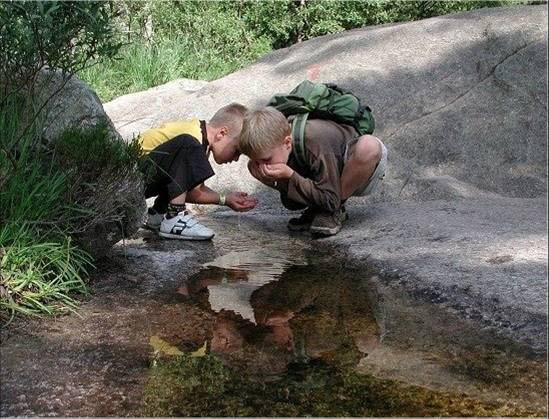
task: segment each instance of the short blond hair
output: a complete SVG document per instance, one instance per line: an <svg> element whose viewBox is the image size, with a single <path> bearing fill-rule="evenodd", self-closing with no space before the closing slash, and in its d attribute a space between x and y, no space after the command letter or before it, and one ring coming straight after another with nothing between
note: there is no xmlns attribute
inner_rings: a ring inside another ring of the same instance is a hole
<svg viewBox="0 0 549 419"><path fill-rule="evenodd" d="M242 127L244 116L248 110L245 106L238 103L232 103L217 110L208 123L210 125L216 128L227 127L229 136L235 139L238 139Z"/></svg>
<svg viewBox="0 0 549 419"><path fill-rule="evenodd" d="M247 156L251 156L282 144L285 137L290 135L291 130L288 122L285 116L273 107L266 107L248 112L245 116L239 141L239 147L241 152Z"/></svg>

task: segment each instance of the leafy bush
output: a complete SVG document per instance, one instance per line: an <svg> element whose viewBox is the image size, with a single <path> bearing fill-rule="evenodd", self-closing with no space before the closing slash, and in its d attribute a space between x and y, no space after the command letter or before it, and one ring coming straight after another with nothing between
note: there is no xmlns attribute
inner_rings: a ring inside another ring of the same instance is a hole
<svg viewBox="0 0 549 419"><path fill-rule="evenodd" d="M39 71L47 67L60 69L66 74L72 74L89 66L97 59L106 59L115 56L121 44L117 39L107 2L49 1L39 0L22 2L12 1L0 2L0 66L3 94L0 98L0 106L13 93L25 88L32 90L34 78Z"/></svg>
<svg viewBox="0 0 549 419"><path fill-rule="evenodd" d="M87 293L86 278L88 270L93 266L91 258L78 242L80 235L94 226L108 222L116 222L126 215L119 212L125 205L104 197L120 193L120 201L125 200L122 186L128 178L139 176L136 168L139 150L135 141L128 145L109 136L104 125L87 132L74 130L65 133L51 146L40 143L36 124L20 138L21 104L12 100L0 112L0 148L14 150L14 161L0 158L0 177L2 184L0 197L0 318L6 319L18 312L25 314L55 314L74 309L76 301L71 297L72 293Z"/></svg>
<svg viewBox="0 0 549 419"><path fill-rule="evenodd" d="M83 236L107 224L113 223L121 227L126 224L125 219L135 216L129 213L135 205L130 200L135 194L133 190L141 177L138 167L141 151L136 138L128 144L110 136L106 125L98 125L92 129L84 130L75 129L67 131L57 139L48 153L56 169L66 177L68 186L64 198L66 204L64 218L65 231L76 239L82 247L89 237Z"/></svg>
<svg viewBox="0 0 549 419"><path fill-rule="evenodd" d="M107 124L100 124L92 129L87 130L77 129L71 129L64 132L52 145L53 160L58 168L69 175L72 182L92 183L99 177L106 174L122 175L134 172L137 163L141 155L141 150L137 140L126 143L110 135Z"/></svg>
<svg viewBox="0 0 549 419"><path fill-rule="evenodd" d="M121 217L117 207L105 209L104 194L110 194L131 176L135 176L135 157L134 146L127 147L109 138L103 126L89 133L74 132L66 133L54 148L41 142L43 111L49 100L37 107L32 99L40 94L36 82L39 74L45 77L56 72L43 72L48 68L59 69L65 81L51 97L59 92L74 73L93 65L99 60L113 57L122 44L112 22L112 10L107 2L50 1L0 2L0 155L0 318L6 319L18 312L27 314L56 313L74 309L76 303L71 294L86 292L85 277L93 262L87 252L77 245L79 234L90 224Z"/></svg>

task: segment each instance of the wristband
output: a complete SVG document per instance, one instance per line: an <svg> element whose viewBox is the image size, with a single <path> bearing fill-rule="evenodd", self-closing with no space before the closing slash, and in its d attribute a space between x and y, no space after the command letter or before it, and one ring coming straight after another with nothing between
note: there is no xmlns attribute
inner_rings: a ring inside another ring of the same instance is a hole
<svg viewBox="0 0 549 419"><path fill-rule="evenodd" d="M219 205L223 205L222 206L226 205L226 195L221 193L219 195Z"/></svg>

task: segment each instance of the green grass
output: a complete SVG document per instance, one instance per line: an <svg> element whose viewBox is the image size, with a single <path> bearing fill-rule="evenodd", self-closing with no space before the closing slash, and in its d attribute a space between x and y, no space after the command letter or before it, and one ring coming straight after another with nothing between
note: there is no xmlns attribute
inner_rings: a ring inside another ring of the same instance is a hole
<svg viewBox="0 0 549 419"><path fill-rule="evenodd" d="M53 315L75 310L78 296L88 293L87 279L88 272L93 266L92 258L79 241L80 233L106 221L118 221L127 204L122 200L105 199L106 194L112 196L120 191L121 184L134 185L127 179L136 175L137 147L135 141L129 145L109 137L103 124L86 132L68 131L52 145L45 145L40 141L37 133L41 132L36 125L21 137L24 105L13 102L0 108L0 152L2 156L0 161L0 315L2 321L11 321L16 314L33 315Z"/></svg>
<svg viewBox="0 0 549 419"><path fill-rule="evenodd" d="M374 1L362 2L319 0L303 4L290 1L218 1L212 2L198 1L164 2L146 0L142 2L129 2L133 11L130 20L125 12L119 22L121 28L131 29L126 36L133 37L130 43L122 48L115 59L103 62L81 72L78 76L88 82L104 103L125 94L141 91L180 78L211 81L231 73L251 63L274 49L291 46L300 40L305 40L331 33L372 25L416 20L449 13L466 11L478 8L528 4L528 0L458 1L421 2L417 1ZM149 40L141 35L142 26L148 18L152 19L154 30Z"/></svg>
<svg viewBox="0 0 549 419"><path fill-rule="evenodd" d="M53 315L73 311L77 306L77 302L73 297L74 293L87 294L88 290L85 278L88 270L92 265L90 256L79 248L72 244L70 237L60 237L55 241L37 243L32 232L24 232L25 227L19 229L21 233L17 240L13 242L8 246L1 246L1 258L2 272L1 276L2 298L0 298L0 314L4 319L13 318L16 313L35 316L46 314Z"/></svg>
<svg viewBox="0 0 549 419"><path fill-rule="evenodd" d="M11 319L17 313L29 315L56 314L74 309L76 303L70 294L87 292L84 277L86 270L92 266L90 257L72 243L70 237L64 234L62 221L64 216L63 198L68 188L68 178L44 159L44 154L35 146L36 130L30 130L18 141L21 131L18 122L23 119L16 103L11 103L0 109L1 152L13 158L0 160L0 218L2 225L0 233L0 316L3 320Z"/></svg>
<svg viewBox="0 0 549 419"><path fill-rule="evenodd" d="M250 48L239 53L232 54L213 48L197 48L181 39L165 39L157 42L138 41L125 46L122 50L117 59L105 62L89 68L80 73L79 77L91 85L103 102L107 102L119 96L130 93L137 92L181 78L210 81L231 73L251 62L270 50L266 43L259 41L255 42Z"/></svg>

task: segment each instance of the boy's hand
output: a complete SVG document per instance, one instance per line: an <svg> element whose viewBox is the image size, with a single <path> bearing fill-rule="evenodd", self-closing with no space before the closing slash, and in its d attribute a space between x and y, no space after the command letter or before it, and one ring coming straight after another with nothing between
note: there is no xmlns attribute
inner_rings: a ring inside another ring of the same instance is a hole
<svg viewBox="0 0 549 419"><path fill-rule="evenodd" d="M226 198L226 205L235 211L242 212L248 211L252 209L257 205L258 201L256 198L250 196L246 193L242 192L233 192L228 194Z"/></svg>
<svg viewBox="0 0 549 419"><path fill-rule="evenodd" d="M273 164L260 165L259 170L263 172L266 177L272 180L286 180L290 179L294 172L295 171L285 164L281 163Z"/></svg>
<svg viewBox="0 0 549 419"><path fill-rule="evenodd" d="M269 181L265 176L260 167L258 163L252 160L250 160L248 164L248 168L252 176L262 182L265 183Z"/></svg>

